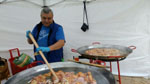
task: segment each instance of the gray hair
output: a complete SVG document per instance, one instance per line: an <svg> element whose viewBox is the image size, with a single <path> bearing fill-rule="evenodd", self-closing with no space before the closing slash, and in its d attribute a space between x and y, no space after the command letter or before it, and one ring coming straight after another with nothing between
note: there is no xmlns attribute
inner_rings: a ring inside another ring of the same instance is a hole
<svg viewBox="0 0 150 84"><path fill-rule="evenodd" d="M46 13L47 14L51 12L53 16L53 11L48 7L43 7L42 11L41 9L41 16L42 14L42 13Z"/></svg>

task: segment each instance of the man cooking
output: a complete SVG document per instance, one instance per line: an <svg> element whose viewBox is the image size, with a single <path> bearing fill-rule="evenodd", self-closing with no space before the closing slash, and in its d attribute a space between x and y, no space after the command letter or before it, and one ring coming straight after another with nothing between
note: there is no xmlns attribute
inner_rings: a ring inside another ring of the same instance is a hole
<svg viewBox="0 0 150 84"><path fill-rule="evenodd" d="M58 62L62 60L63 58L63 47L65 44L65 38L62 26L54 22L53 17L53 13L51 9L47 7L44 7L41 12L41 22L34 27L31 33L32 33L33 36L37 42L39 46L40 47L36 49L34 45L34 52L38 52L40 49L44 54L49 63L54 62ZM26 31L26 37L28 38L27 40L29 44L33 44L33 43L29 36L30 31L28 31L30 30ZM36 61L42 61L44 62L41 56L40 55L36 55L35 57Z"/></svg>

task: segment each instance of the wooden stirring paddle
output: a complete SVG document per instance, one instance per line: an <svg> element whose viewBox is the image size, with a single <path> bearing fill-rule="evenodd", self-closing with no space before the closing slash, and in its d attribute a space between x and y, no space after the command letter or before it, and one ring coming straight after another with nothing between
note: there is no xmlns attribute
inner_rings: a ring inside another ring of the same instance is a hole
<svg viewBox="0 0 150 84"><path fill-rule="evenodd" d="M59 80L54 71L51 67L44 55L42 51L40 49L39 53L42 57L44 61L47 65L50 70L56 79L55 82L58 83L59 81ZM32 34L31 33L30 31L29 36L36 48L38 48L39 47Z"/></svg>
<svg viewBox="0 0 150 84"><path fill-rule="evenodd" d="M67 60L73 62L74 62L82 64L91 65L89 66L94 66L102 68L109 68L111 67L107 66L96 64L84 62L72 60L70 59Z"/></svg>

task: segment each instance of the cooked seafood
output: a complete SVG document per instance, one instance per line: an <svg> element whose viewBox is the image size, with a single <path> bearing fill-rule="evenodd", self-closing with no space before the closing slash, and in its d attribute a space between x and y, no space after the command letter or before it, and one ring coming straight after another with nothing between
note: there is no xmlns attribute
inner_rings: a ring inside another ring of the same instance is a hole
<svg viewBox="0 0 150 84"><path fill-rule="evenodd" d="M58 83L54 83L55 79L55 77L51 75L53 74L51 72L41 75L39 75L35 77L31 80L30 84L97 84L95 79L93 77L91 73L92 72L82 73L84 72L79 72L76 74L73 72L64 72L60 70L57 72L56 73L57 77L58 75L59 82Z"/></svg>
<svg viewBox="0 0 150 84"><path fill-rule="evenodd" d="M91 49L87 50L86 49L85 54L97 56L120 56L120 51L116 49L111 49L103 48L105 49L99 48L95 48Z"/></svg>

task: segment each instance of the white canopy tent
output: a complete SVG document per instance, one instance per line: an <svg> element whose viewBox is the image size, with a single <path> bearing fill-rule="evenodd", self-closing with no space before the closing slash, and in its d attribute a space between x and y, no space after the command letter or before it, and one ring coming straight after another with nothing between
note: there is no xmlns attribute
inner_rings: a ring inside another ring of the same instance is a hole
<svg viewBox="0 0 150 84"><path fill-rule="evenodd" d="M26 35L25 37L26 30L31 30L40 20L40 13L42 6L48 5L53 10L54 14L54 21L62 25L64 29L66 39L66 43L64 47L64 54L65 60L72 59L73 55L79 55L70 51L72 48L76 49L82 46L91 44L94 42L99 42L102 44L109 44L126 46L127 47L133 45L137 48L124 60L120 61L120 65L121 75L130 76L135 76L150 77L150 52L149 54L150 48L150 11L149 12L150 6L150 0L90 0L87 4L87 8L89 23L89 31L84 32L80 29L82 25L83 13L83 5L82 0L1 0L0 9L0 42L1 40L0 47L0 56L6 58L10 58L8 50L14 48L20 48L21 52L25 52L32 56L33 56L33 46L28 44L26 40ZM117 75L117 69L115 61L113 64L113 73Z"/></svg>

